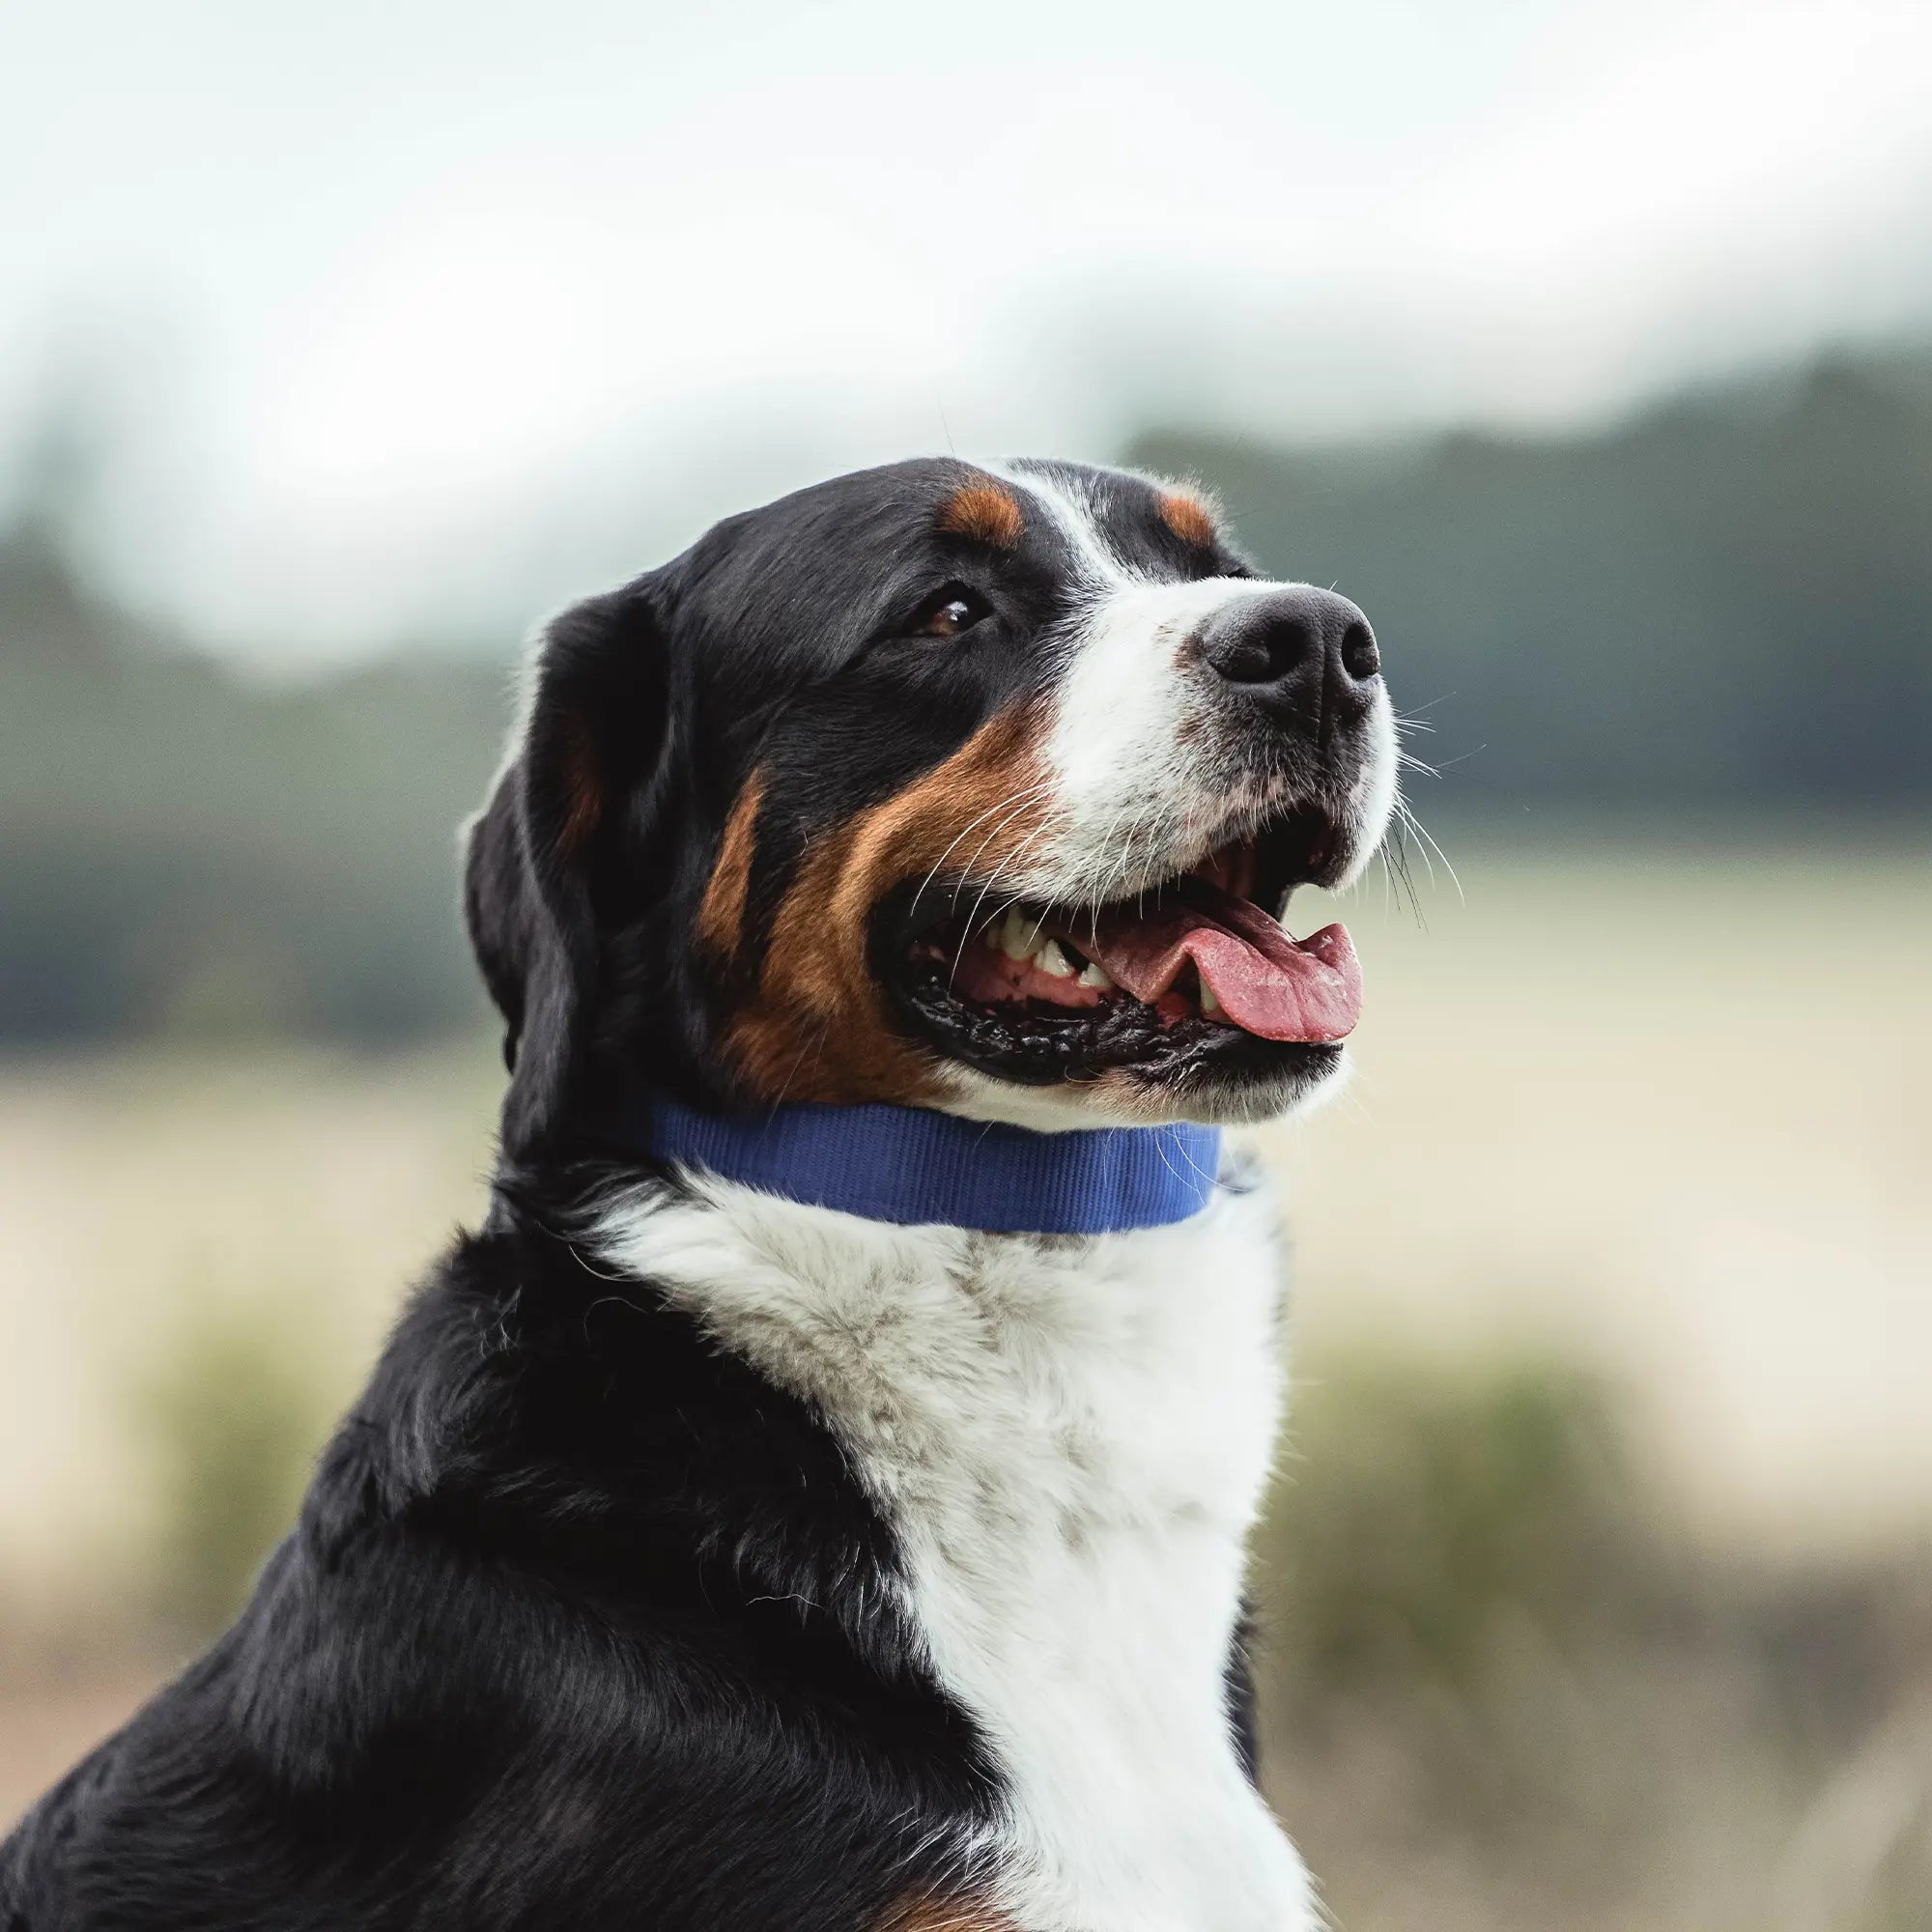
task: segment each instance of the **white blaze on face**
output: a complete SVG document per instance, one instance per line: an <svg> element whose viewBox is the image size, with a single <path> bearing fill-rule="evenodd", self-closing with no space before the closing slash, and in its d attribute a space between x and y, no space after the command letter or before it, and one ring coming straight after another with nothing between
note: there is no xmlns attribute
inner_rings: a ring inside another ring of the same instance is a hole
<svg viewBox="0 0 1932 1932"><path fill-rule="evenodd" d="M1373 748L1350 791L1349 804L1353 825L1353 847L1345 876L1336 881L1337 886L1351 885L1367 866L1387 830L1398 797L1398 740L1392 704L1385 685L1378 687L1367 727Z"/></svg>
<svg viewBox="0 0 1932 1932"><path fill-rule="evenodd" d="M1210 618L1230 606L1290 588L1282 582L1231 578L1179 582L1153 580L1117 555L1076 478L1007 471L1004 478L1054 520L1073 553L1081 585L1076 612L1061 633L1065 658L1043 750L1056 808L1051 827L1001 885L1009 891L1055 900L1102 901L1133 894L1199 859L1266 811L1290 809L1296 799L1250 774L1227 732L1225 697L1215 672L1202 661L1192 641ZM1392 710L1385 689L1378 685L1365 727L1366 753L1349 798L1350 879L1366 864L1386 828L1396 791L1396 744Z"/></svg>
<svg viewBox="0 0 1932 1932"><path fill-rule="evenodd" d="M1220 696L1213 672L1201 663L1190 641L1208 618L1232 603L1266 594L1278 586L1232 578L1190 582L1130 583L1101 596L1071 637L1046 750L1063 827L1053 858L1072 891L1088 890L1096 870L1114 869L1120 882L1101 898L1135 890L1172 869L1172 854L1200 854L1235 810L1264 803L1258 792L1244 798L1219 741Z"/></svg>

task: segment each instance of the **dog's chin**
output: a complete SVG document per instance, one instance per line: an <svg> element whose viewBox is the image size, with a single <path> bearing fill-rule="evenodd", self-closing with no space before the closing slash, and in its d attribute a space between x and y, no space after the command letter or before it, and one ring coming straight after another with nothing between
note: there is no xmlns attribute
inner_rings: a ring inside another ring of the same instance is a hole
<svg viewBox="0 0 1932 1932"><path fill-rule="evenodd" d="M1346 1088L1351 1065L1345 1047L1338 1043L1303 1047L1273 1065L1219 1065L1194 1062L1166 1076L1154 1068L1114 1073L1095 1080L1035 1086L1004 1081L953 1061L942 1068L943 1110L966 1119L1003 1122L1044 1132L1186 1122L1213 1126L1249 1126L1283 1121L1325 1105Z"/></svg>

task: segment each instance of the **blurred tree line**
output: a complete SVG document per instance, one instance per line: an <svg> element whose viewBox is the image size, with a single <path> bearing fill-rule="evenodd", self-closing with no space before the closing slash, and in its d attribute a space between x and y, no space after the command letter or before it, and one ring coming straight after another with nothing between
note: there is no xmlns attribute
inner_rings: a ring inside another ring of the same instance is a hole
<svg viewBox="0 0 1932 1932"><path fill-rule="evenodd" d="M1932 350L1824 360L1796 375L1681 397L1596 434L1531 440L1470 433L1371 450L1297 451L1173 430L1141 436L1127 457L1153 469L1197 475L1219 492L1246 545L1272 569L1338 587L1365 608L1382 643L1399 710L1428 722L1435 735L1410 747L1446 775L1426 802L1433 813L1551 806L1661 814L1688 806L1755 815L1844 807L1921 808L1932 796Z"/></svg>
<svg viewBox="0 0 1932 1932"><path fill-rule="evenodd" d="M293 689L257 686L96 598L45 529L26 524L0 540L0 1045L27 1045L135 1035L235 1036L296 1034L379 1043L478 1021L485 1010L461 933L456 863L457 823L480 802L509 717L509 678L503 663L400 658Z"/></svg>
<svg viewBox="0 0 1932 1932"><path fill-rule="evenodd" d="M1921 811L1932 792L1932 351L1831 357L1802 372L1675 399L1609 428L1554 438L1473 434L1320 451L1166 428L1133 439L1124 460L1203 478L1221 495L1250 550L1274 572L1336 584L1365 606L1382 638L1400 708L1432 728L1410 748L1446 774L1422 800L1431 819L1509 816L1516 833L1583 814L1639 817ZM57 465L0 532L0 1044L26 1045L170 1032L289 1033L378 1042L476 1022L483 1011L457 919L455 828L485 788L508 719L508 648L529 612L507 622L499 650L392 658L324 681L273 687L247 680L115 604L81 564Z"/></svg>

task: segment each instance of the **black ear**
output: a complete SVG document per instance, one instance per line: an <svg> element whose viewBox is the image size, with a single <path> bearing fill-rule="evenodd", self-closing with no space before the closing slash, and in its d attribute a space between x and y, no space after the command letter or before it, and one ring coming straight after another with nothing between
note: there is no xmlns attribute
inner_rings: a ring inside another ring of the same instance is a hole
<svg viewBox="0 0 1932 1932"><path fill-rule="evenodd" d="M464 905L471 943L489 991L506 1020L504 1052L512 1076L502 1114L502 1150L522 1161L555 1137L581 1075L598 996L599 949L597 867L617 843L646 828L661 810L671 699L669 657L647 580L579 605L557 617L543 634L520 732L487 804L468 829Z"/></svg>

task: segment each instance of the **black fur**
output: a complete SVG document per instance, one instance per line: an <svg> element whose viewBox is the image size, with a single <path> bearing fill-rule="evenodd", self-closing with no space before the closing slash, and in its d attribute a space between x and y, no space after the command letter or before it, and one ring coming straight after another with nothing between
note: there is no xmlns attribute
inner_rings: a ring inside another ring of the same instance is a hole
<svg viewBox="0 0 1932 1932"><path fill-rule="evenodd" d="M491 1231L463 1241L406 1315L360 1401L325 1453L296 1533L274 1553L242 1620L205 1657L43 1801L0 1858L7 1932L75 1927L690 1927L852 1928L868 1924L907 1885L943 1878L944 1831L984 1817L992 1787L970 1727L920 1669L889 1591L897 1553L831 1439L796 1403L707 1345L647 1292L590 1271L528 1195Z"/></svg>
<svg viewBox="0 0 1932 1932"><path fill-rule="evenodd" d="M505 1021L504 1159L485 1231L461 1240L410 1304L364 1393L324 1453L297 1529L269 1561L248 1608L213 1649L44 1798L0 1850L0 1932L430 1927L860 1932L901 1895L947 1891L967 1834L993 1816L998 1785L971 1723L929 1680L895 1604L900 1553L832 1436L800 1404L713 1348L644 1283L611 1281L585 1264L569 1236L612 1171L599 1164L599 1107L643 1077L699 1105L737 1097L711 1046L720 994L690 941L730 807L754 765L765 784L748 907L753 946L810 838L932 766L1052 671L1036 642L1062 608L1066 574L1045 528L998 560L933 525L965 467L928 462L839 480L719 527L676 562L569 612L547 633L518 751L472 831L464 897L479 963ZM935 588L966 582L992 609L970 652L908 648ZM1238 565L1187 553L1160 525L1147 485L1121 479L1115 513L1170 573Z"/></svg>

